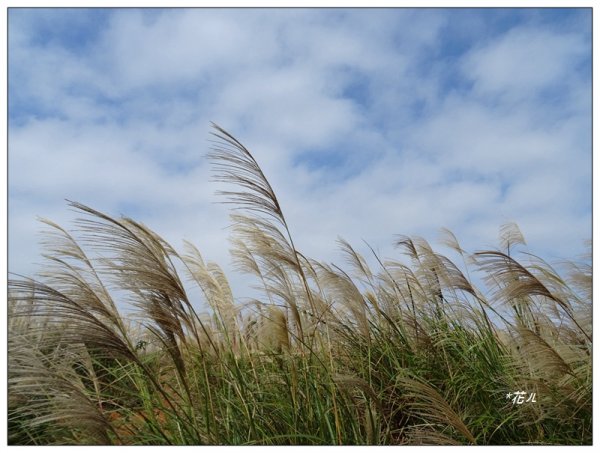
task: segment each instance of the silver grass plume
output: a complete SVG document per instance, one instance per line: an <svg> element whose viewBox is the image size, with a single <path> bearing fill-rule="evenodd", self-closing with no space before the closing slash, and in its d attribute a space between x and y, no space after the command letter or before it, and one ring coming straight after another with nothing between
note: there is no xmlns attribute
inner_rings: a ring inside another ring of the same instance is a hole
<svg viewBox="0 0 600 453"><path fill-rule="evenodd" d="M248 215L237 219L242 225L242 230L247 226L256 233L256 228L261 229L268 234L252 236L252 232L245 231L241 235L251 235L249 239L263 241L266 247L259 247L264 253L268 253L268 237L274 238L282 247L282 253L278 258L286 258L287 263L292 267L303 287L309 310L314 313L315 309L312 292L309 286L307 276L301 262L301 255L296 249L279 201L271 185L254 157L246 147L228 132L216 124L211 123L215 130L212 134L217 138L208 156L211 161L215 174L214 181L232 184L236 190L222 190L217 193L227 198L226 203L236 204L236 209L244 210ZM301 338L303 337L302 326L298 313L293 313L297 320ZM296 295L288 294L285 301L292 299ZM299 307L291 307L293 311L297 311Z"/></svg>

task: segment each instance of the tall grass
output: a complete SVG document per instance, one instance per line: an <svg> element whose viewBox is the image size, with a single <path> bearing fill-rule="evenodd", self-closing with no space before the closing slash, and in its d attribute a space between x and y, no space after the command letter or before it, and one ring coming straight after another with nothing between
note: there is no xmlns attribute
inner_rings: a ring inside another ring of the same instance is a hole
<svg viewBox="0 0 600 453"><path fill-rule="evenodd" d="M210 155L217 181L230 184L224 200L234 204L232 254L237 268L254 276L263 296L242 305L234 298L226 276L216 264L204 260L199 250L189 243L181 254L145 225L128 218L116 218L75 202L68 203L80 214L72 231L46 220L46 271L37 279L17 278L8 280L8 324L9 443L13 444L260 445L314 444L323 445L460 444L592 444L592 372L591 265L582 262L563 264L561 273L538 257L514 251L525 242L516 224L503 226L498 249L468 254L448 230L445 242L461 262L457 264L420 238L397 237L398 259L386 261L369 248L375 267L345 240L338 244L347 261L342 265L313 261L298 250L279 201L253 155L229 133L215 125L215 147ZM536 394L536 401L516 405L506 395L520 390ZM203 300L190 300L190 284L202 290Z"/></svg>

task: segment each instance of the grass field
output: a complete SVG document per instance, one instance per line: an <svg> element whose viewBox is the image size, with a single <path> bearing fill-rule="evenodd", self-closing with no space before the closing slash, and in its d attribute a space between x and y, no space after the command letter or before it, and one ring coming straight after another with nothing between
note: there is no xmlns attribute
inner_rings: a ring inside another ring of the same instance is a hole
<svg viewBox="0 0 600 453"><path fill-rule="evenodd" d="M146 226L128 218L115 218L72 201L80 215L72 231L46 220L46 268L39 280L9 279L8 392L9 444L224 445L329 445L456 444L503 445L532 444L587 445L592 443L592 270L589 260L561 264L558 269L534 256L514 251L525 244L516 224L502 226L497 250L466 253L452 234L447 232L447 246L461 262L455 263L419 238L397 237L398 260L384 260L369 249L372 265L345 240L338 243L347 260L339 265L316 262L297 250L276 194L249 151L232 136L215 125L217 142L210 156L217 180L232 187L221 195L239 209L232 217L234 262L241 271L254 275L263 296L242 304L235 302L226 276L216 264L206 261L191 243L179 252ZM202 301L191 301L188 286L197 285L203 292Z"/></svg>

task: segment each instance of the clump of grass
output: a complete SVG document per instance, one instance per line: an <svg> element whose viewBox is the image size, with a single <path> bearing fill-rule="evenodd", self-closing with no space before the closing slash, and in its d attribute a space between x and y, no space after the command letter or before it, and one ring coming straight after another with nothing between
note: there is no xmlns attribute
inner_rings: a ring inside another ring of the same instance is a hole
<svg viewBox="0 0 600 453"><path fill-rule="evenodd" d="M339 240L346 266L314 261L299 251L274 191L251 152L229 133L215 125L215 146L211 154L216 180L233 186L221 194L234 204L232 254L238 268L255 276L263 297L241 306L235 300L224 272L189 243L182 254L145 225L128 218L116 218L75 202L68 203L80 214L72 231L46 220L46 270L37 280L20 278L9 280L8 309L9 331L8 372L9 440L10 444L229 445L558 444L592 444L592 380L591 265L571 262L565 275L535 256L514 252L526 242L515 224L502 226L499 249L468 254L448 230L445 242L462 261L459 265L433 249L423 238L398 237L398 258L385 261L370 248L377 270L345 240ZM537 401L515 406L505 394L521 390L536 394ZM191 300L189 285L199 286L203 300ZM486 287L478 287L471 275L482 274Z"/></svg>

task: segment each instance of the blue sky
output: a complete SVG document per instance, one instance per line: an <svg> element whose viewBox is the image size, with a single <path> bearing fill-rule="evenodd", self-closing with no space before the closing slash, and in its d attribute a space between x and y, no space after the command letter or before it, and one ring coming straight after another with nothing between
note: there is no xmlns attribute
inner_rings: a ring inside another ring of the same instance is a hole
<svg viewBox="0 0 600 453"><path fill-rule="evenodd" d="M550 260L573 258L585 251L584 241L591 238L591 9L153 9L20 9L9 9L9 271L25 274L34 273L40 260L38 215L67 226L74 218L64 199L76 200L115 215L126 214L144 222L180 249L184 238L195 243L208 260L216 261L229 272L228 206L218 204L205 155L209 147L210 120L230 131L252 151L277 191L297 246L313 259L340 261L335 241L339 235L361 250L363 238L386 258L399 255L392 245L396 234L421 235L435 244L442 226L453 231L467 251L496 247L499 227L510 220L519 225L532 252ZM244 296L243 277L232 277L236 296Z"/></svg>

